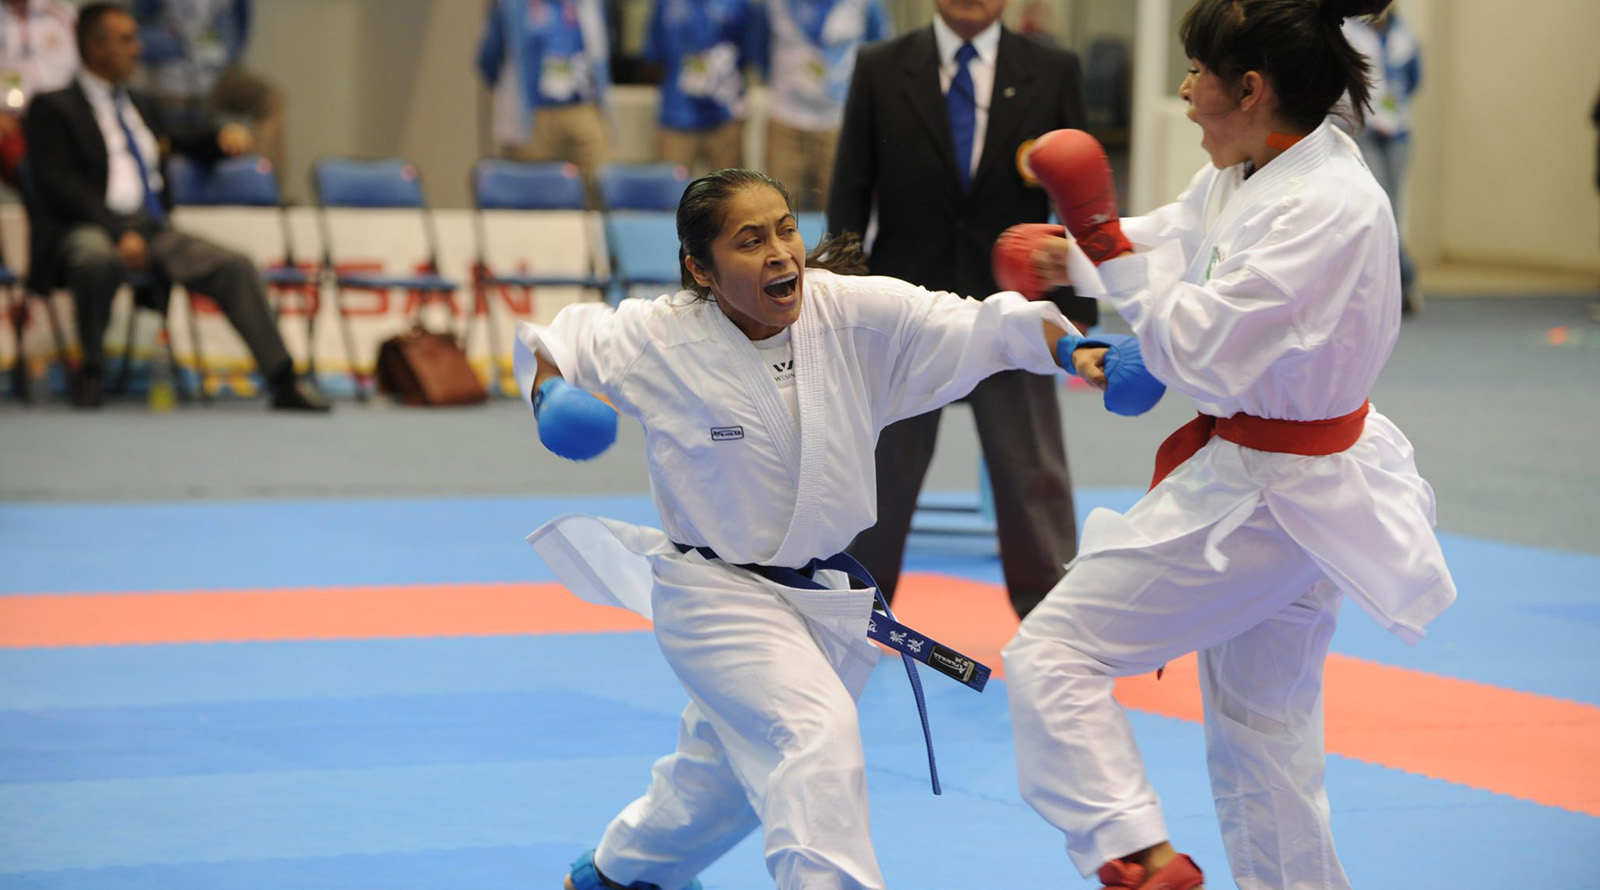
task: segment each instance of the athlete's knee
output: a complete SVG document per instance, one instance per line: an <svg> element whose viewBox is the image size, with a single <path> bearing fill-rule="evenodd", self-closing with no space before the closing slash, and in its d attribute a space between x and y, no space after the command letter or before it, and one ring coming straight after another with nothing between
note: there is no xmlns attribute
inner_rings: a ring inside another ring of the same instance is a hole
<svg viewBox="0 0 1600 890"><path fill-rule="evenodd" d="M1046 665L1066 658L1071 647L1065 641L1047 633L1041 633L1025 618L1017 633L1002 649L1002 658L1005 666L1008 684L1032 674Z"/></svg>
<svg viewBox="0 0 1600 890"><path fill-rule="evenodd" d="M1109 671L1105 663L1088 652L1078 643L1068 637L1040 632L1029 628L1024 621L1024 626L1002 651L1008 690L1014 693L1032 693L1075 679L1107 675Z"/></svg>
<svg viewBox="0 0 1600 890"><path fill-rule="evenodd" d="M857 705L842 682L825 679L772 703L768 716L767 741L785 755L801 755L852 747L859 750L860 726Z"/></svg>

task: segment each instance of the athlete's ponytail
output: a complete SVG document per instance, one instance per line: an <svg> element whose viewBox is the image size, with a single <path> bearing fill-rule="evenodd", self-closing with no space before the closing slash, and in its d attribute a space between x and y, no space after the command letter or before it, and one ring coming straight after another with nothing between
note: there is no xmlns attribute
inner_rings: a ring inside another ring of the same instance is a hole
<svg viewBox="0 0 1600 890"><path fill-rule="evenodd" d="M860 237L854 233L848 232L824 235L818 243L811 248L806 260L806 268L818 268L844 275L863 275L868 273L867 262Z"/></svg>
<svg viewBox="0 0 1600 890"><path fill-rule="evenodd" d="M1357 130L1362 125L1370 99L1369 67L1364 57L1347 40L1341 27L1346 18L1377 15L1387 9L1392 0L1199 0L1183 15L1178 32L1188 58L1196 59L1227 83L1234 83L1248 71L1257 71L1271 82L1280 102L1279 115L1291 126L1308 131L1317 127L1347 93L1352 101L1346 113Z"/></svg>

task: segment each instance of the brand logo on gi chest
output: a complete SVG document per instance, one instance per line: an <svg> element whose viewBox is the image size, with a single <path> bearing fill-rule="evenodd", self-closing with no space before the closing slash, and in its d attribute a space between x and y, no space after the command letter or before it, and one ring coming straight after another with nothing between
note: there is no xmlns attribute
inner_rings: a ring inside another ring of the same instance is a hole
<svg viewBox="0 0 1600 890"><path fill-rule="evenodd" d="M710 428L710 436L712 441L726 441L744 439L744 431L742 426L732 426L730 427L716 427Z"/></svg>

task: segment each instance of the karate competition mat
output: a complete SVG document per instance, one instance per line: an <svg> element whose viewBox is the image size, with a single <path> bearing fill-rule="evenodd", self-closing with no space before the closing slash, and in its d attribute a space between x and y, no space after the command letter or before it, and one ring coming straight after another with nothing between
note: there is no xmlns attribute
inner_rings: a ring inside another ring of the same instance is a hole
<svg viewBox="0 0 1600 890"><path fill-rule="evenodd" d="M53 498L13 460L0 513L0 890L143 888L170 890L559 888L569 860L596 842L609 819L646 786L652 761L672 747L684 695L636 616L579 602L559 586L521 537L549 517L574 510L653 524L655 510L642 492L491 495L488 481L466 493L398 494L330 487L325 496L279 497L245 484L218 491L135 485L103 500L62 480ZM1591 525L1560 548L1452 529L1440 533L1461 597L1417 647L1403 645L1346 602L1326 673L1328 781L1337 845L1355 887L1370 890L1449 888L1600 888L1600 536ZM884 659L861 701L875 844L889 887L946 890L1096 887L1069 868L1060 837L1019 799L1002 677L981 694L923 671L944 796L931 796L914 704L897 659ZM1207 785L1193 657L1119 685L1177 845L1208 869L1211 888L1231 887ZM998 651L1014 628L991 541L981 535L915 535L896 612L906 622L1001 669ZM701 875L706 890L758 890L771 885L754 835ZM114 406L92 423L63 410L36 422L136 440L153 421ZM1099 484L1074 439L1080 520L1092 507L1131 505L1136 486ZM1443 367L1392 398L1400 424L1463 384ZM557 474L563 466L535 453L533 427L507 404L527 460ZM321 436L321 421L262 417L248 406L249 423L289 423L294 435ZM189 409L186 423L210 410L219 437L242 408ZM1600 352L1538 354L1594 372ZM1068 418L1094 407L1089 393L1067 393ZM1551 500L1593 498L1592 477ZM413 453L395 460L418 481L428 476ZM1416 437L1442 443L1463 432L1443 429ZM1594 376L1574 386L1594 404ZM27 416L6 405L3 426ZM339 406L350 423L366 408ZM1435 478L1445 513L1451 492Z"/></svg>

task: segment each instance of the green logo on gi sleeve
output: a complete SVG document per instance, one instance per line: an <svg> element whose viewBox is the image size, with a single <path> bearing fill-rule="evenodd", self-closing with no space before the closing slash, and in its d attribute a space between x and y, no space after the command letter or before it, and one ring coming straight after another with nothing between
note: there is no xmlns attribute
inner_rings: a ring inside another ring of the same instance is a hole
<svg viewBox="0 0 1600 890"><path fill-rule="evenodd" d="M1212 275L1212 272L1216 264L1220 261L1221 257L1219 248L1213 246L1205 271L1204 280L1209 281Z"/></svg>

